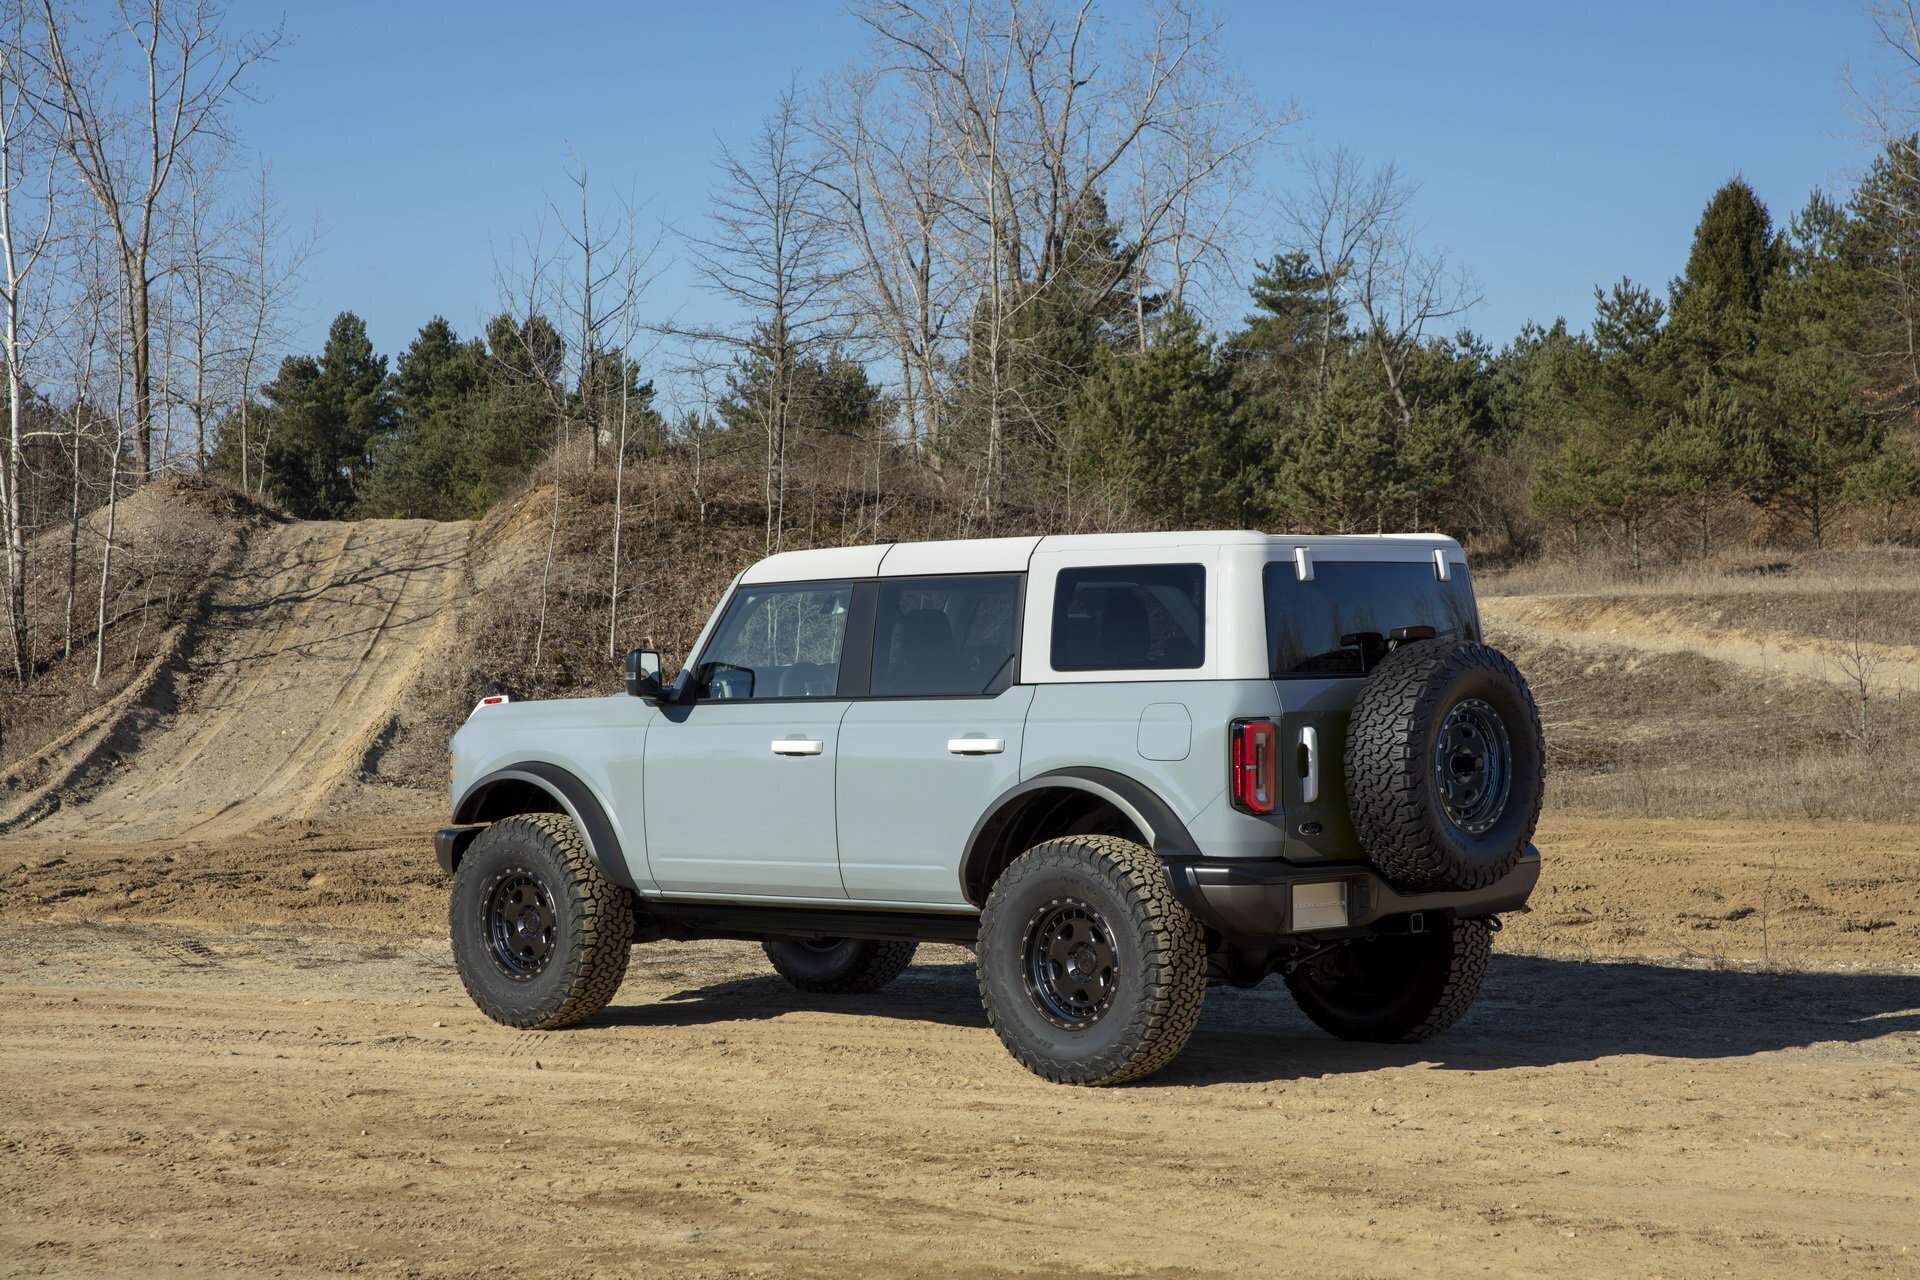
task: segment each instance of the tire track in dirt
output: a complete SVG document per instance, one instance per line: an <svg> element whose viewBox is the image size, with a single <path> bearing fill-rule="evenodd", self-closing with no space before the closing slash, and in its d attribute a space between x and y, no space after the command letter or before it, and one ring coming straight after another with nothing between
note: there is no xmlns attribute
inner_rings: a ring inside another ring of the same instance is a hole
<svg viewBox="0 0 1920 1280"><path fill-rule="evenodd" d="M283 546L282 558L254 590L240 590L240 584L252 582L253 556L234 574L235 592L214 602L210 614L225 620L244 615L245 606L236 607L231 596L258 598L260 608L280 607L270 640L253 655L238 657L223 653L205 665L244 664L245 676L224 685L203 684L194 702L199 714L191 743L171 760L158 763L144 783L147 793L162 793L178 784L223 737L229 721L253 704L273 665L257 659L285 652L321 592L307 589L320 566L338 561L352 541L354 526L348 523L338 530L337 539L314 557L304 553L322 544L317 534L291 546ZM233 636L234 649L244 644L245 631ZM293 539L281 538L282 545Z"/></svg>
<svg viewBox="0 0 1920 1280"><path fill-rule="evenodd" d="M88 794L62 797L63 806L38 824L36 834L142 839L231 835L265 822L313 816L356 776L361 762L450 628L464 577L470 524L407 519L354 522L300 522L262 531L250 542L241 565L210 601L206 633L189 668L194 685L179 710L147 734L128 767Z"/></svg>
<svg viewBox="0 0 1920 1280"><path fill-rule="evenodd" d="M1804 635L1729 628L1710 631L1663 613L1655 600L1642 609L1618 604L1595 607L1590 597L1494 596L1479 599L1480 614L1489 626L1530 640L1581 649L1620 648L1659 653L1691 653L1732 665L1852 688L1862 670L1874 687L1920 692L1920 647L1864 643L1852 646Z"/></svg>

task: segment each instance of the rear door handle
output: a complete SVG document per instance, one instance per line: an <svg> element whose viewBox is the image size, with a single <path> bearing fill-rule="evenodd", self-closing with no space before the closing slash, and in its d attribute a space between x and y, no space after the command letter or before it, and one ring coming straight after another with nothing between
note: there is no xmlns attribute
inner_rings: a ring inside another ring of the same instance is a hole
<svg viewBox="0 0 1920 1280"><path fill-rule="evenodd" d="M796 756L809 756L823 754L824 741L795 738L784 739L771 742L771 750L777 754Z"/></svg>
<svg viewBox="0 0 1920 1280"><path fill-rule="evenodd" d="M1320 783L1319 745L1317 731L1314 727L1308 726L1300 729L1300 743L1303 755L1302 786L1302 802L1310 804L1319 800Z"/></svg>
<svg viewBox="0 0 1920 1280"><path fill-rule="evenodd" d="M947 750L951 753L959 755L992 754L1005 752L1006 743L1003 738L964 737L947 740Z"/></svg>

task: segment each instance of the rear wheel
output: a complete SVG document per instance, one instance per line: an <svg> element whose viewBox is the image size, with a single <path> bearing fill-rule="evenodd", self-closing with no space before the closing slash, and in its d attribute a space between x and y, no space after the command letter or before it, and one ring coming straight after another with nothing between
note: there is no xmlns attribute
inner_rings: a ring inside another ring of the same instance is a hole
<svg viewBox="0 0 1920 1280"><path fill-rule="evenodd" d="M1285 976L1287 985L1303 1012L1323 1029L1342 1039L1381 1042L1416 1042L1442 1032L1464 1014L1477 995L1490 965L1492 928L1487 920L1458 920L1441 917L1439 925L1424 932L1354 939L1305 963Z"/></svg>
<svg viewBox="0 0 1920 1280"><path fill-rule="evenodd" d="M791 984L802 991L829 994L876 993L895 979L910 965L918 947L912 942L852 939L784 940L766 940L762 948L776 971Z"/></svg>
<svg viewBox="0 0 1920 1280"><path fill-rule="evenodd" d="M493 1020L520 1028L553 1029L579 1022L603 1008L616 993L625 974L632 945L634 912L631 894L604 876L572 821L564 815L543 813L511 817L493 824L475 838L456 870L449 908L450 939L458 971L473 1002Z"/></svg>
<svg viewBox="0 0 1920 1280"><path fill-rule="evenodd" d="M996 1033L1016 1059L1042 1077L1065 1084L1108 1085L1142 1078L1163 1067L1181 1051L1197 1024L1204 994L1206 963L1203 928L1173 896L1161 863L1149 849L1118 837L1077 836L1040 844L1017 859L995 884L984 909L979 937L979 970L983 1003Z"/></svg>

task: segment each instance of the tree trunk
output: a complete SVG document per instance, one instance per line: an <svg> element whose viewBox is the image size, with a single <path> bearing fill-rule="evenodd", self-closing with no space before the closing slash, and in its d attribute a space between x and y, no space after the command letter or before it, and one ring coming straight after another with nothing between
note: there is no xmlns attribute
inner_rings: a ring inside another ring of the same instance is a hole
<svg viewBox="0 0 1920 1280"><path fill-rule="evenodd" d="M133 282L129 322L129 339L135 422L135 469L142 482L153 473L152 424L150 283L146 278L144 263L128 266Z"/></svg>
<svg viewBox="0 0 1920 1280"><path fill-rule="evenodd" d="M108 516L102 555L97 601L95 642L96 656L91 683L97 687L103 673L110 577L117 521L117 480L119 468L117 441L109 473Z"/></svg>

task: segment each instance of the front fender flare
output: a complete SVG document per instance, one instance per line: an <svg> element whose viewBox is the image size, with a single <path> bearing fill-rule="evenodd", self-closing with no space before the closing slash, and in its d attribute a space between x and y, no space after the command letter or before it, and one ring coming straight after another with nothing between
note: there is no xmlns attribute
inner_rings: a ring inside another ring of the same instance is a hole
<svg viewBox="0 0 1920 1280"><path fill-rule="evenodd" d="M536 761L524 762L486 774L469 785L454 806L453 821L458 824L487 823L512 814L493 810L488 799L528 785L548 796L578 826L597 864L611 881L629 890L639 892L606 812L589 787L577 777L556 765Z"/></svg>

